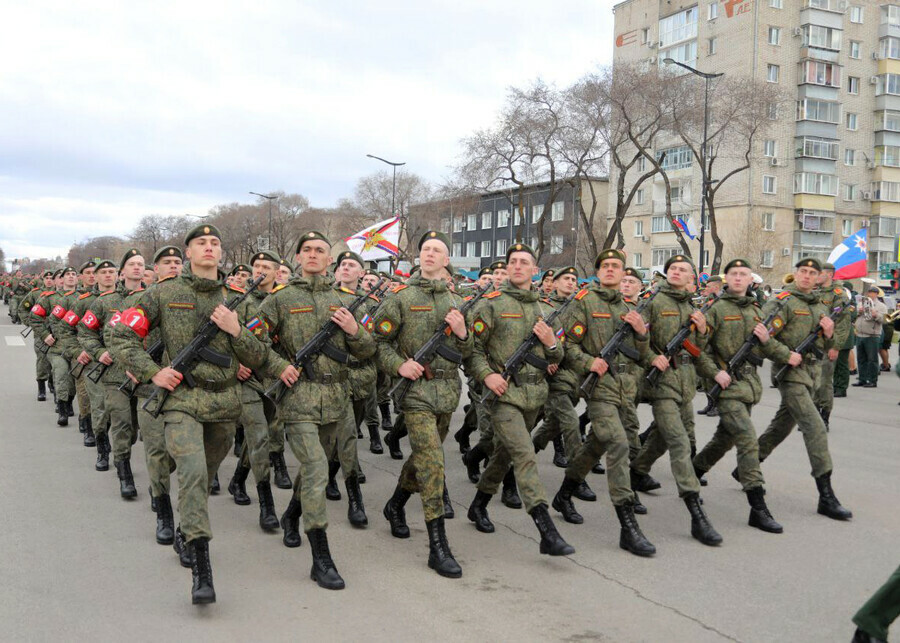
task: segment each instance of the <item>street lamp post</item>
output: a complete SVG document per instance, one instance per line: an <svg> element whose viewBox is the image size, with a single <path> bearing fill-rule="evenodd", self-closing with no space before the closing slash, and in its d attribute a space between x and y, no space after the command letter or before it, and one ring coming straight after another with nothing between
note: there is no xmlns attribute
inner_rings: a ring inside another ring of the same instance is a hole
<svg viewBox="0 0 900 643"><path fill-rule="evenodd" d="M266 195L250 191L249 194L261 197L268 200L268 240L270 250L271 248L272 224L272 201L277 198L277 195Z"/></svg>
<svg viewBox="0 0 900 643"><path fill-rule="evenodd" d="M705 218L705 209L709 185L713 182L708 177L708 169L706 164L709 112L709 95L711 80L725 75L721 73L705 73L671 58L667 57L662 61L669 65L674 64L704 79L705 85L703 135L701 147L701 177L702 187L700 217L700 244L699 273L704 272Z"/></svg>
<svg viewBox="0 0 900 643"><path fill-rule="evenodd" d="M406 164L405 162L392 162L381 157L370 154L367 154L366 156L392 166L393 173L392 184L392 197L391 214L392 218L396 214L395 207L396 179L396 170L398 166L402 166ZM401 216L400 229L401 237L403 232L403 219ZM397 258L399 264L399 255Z"/></svg>

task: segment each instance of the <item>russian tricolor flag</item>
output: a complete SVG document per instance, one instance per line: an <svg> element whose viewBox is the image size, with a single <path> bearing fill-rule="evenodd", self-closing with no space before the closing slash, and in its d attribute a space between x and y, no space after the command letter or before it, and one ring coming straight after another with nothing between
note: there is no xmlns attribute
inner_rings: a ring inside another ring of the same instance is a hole
<svg viewBox="0 0 900 643"><path fill-rule="evenodd" d="M867 228L863 228L855 234L849 237L831 251L827 261L835 266L834 279L851 279L867 276Z"/></svg>

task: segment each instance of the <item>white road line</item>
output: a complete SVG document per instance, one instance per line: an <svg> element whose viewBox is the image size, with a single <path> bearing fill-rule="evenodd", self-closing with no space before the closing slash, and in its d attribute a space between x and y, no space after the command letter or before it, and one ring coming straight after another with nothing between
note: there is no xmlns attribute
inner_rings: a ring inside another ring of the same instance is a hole
<svg viewBox="0 0 900 643"><path fill-rule="evenodd" d="M19 336L5 336L6 346L25 346L25 342L23 338Z"/></svg>

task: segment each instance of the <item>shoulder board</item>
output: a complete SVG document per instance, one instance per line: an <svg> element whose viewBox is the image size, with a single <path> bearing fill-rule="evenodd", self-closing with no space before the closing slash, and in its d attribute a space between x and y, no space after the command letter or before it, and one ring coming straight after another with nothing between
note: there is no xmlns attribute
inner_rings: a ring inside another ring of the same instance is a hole
<svg viewBox="0 0 900 643"><path fill-rule="evenodd" d="M837 295L841 295L843 294L843 290L840 288L835 288L833 292Z"/></svg>
<svg viewBox="0 0 900 643"><path fill-rule="evenodd" d="M226 287L230 290L243 294L245 293L245 290L238 287L230 285Z"/></svg>
<svg viewBox="0 0 900 643"><path fill-rule="evenodd" d="M279 291L285 288L287 284L279 284L273 288L271 292L274 293Z"/></svg>
<svg viewBox="0 0 900 643"><path fill-rule="evenodd" d="M408 285L404 284L405 285L398 286L395 290L394 292L398 292L405 289L409 287Z"/></svg>
<svg viewBox="0 0 900 643"><path fill-rule="evenodd" d="M144 291L145 289L141 287L131 291L127 294L131 295L140 292Z"/></svg>
<svg viewBox="0 0 900 643"><path fill-rule="evenodd" d="M34 287L36 288L32 288L30 292L35 292L41 289L38 287Z"/></svg>
<svg viewBox="0 0 900 643"><path fill-rule="evenodd" d="M71 291L64 292L63 295L64 296L69 296L75 293L77 291L73 290L69 290Z"/></svg>
<svg viewBox="0 0 900 643"><path fill-rule="evenodd" d="M353 291L344 287L339 287L338 290L343 293L352 295L356 296L356 292Z"/></svg>
<svg viewBox="0 0 900 643"><path fill-rule="evenodd" d="M788 291L783 291L783 292L779 294L776 298L780 300L783 300L791 296L791 293Z"/></svg>
<svg viewBox="0 0 900 643"><path fill-rule="evenodd" d="M109 291L102 293L99 294L98 297L102 297L114 294L118 293L117 292L116 290L113 290Z"/></svg>
<svg viewBox="0 0 900 643"><path fill-rule="evenodd" d="M542 301L542 302L552 306L555 303L548 298L544 298L540 300Z"/></svg>
<svg viewBox="0 0 900 643"><path fill-rule="evenodd" d="M483 296L483 299L492 299L498 297L502 295L502 291L497 290Z"/></svg>
<svg viewBox="0 0 900 643"><path fill-rule="evenodd" d="M80 295L78 299L81 300L85 299L91 296L92 296L93 293L89 292L83 293L85 294Z"/></svg>
<svg viewBox="0 0 900 643"><path fill-rule="evenodd" d="M52 291L43 291L41 294L41 296L49 296L53 294L55 294L56 291L54 291L50 290Z"/></svg>
<svg viewBox="0 0 900 643"><path fill-rule="evenodd" d="M160 279L156 282L158 284L174 278L177 275L173 274L167 276Z"/></svg>
<svg viewBox="0 0 900 643"><path fill-rule="evenodd" d="M377 302L380 302L380 300L378 297L373 294L370 294L369 293L368 298L373 300Z"/></svg>
<svg viewBox="0 0 900 643"><path fill-rule="evenodd" d="M581 300L588 294L589 290L587 289L582 289L575 295L575 300Z"/></svg>

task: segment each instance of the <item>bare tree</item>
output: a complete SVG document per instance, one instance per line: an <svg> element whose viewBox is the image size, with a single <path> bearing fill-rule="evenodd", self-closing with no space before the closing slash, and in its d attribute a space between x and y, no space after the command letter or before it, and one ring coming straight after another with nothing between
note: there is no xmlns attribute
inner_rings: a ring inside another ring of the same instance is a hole
<svg viewBox="0 0 900 643"><path fill-rule="evenodd" d="M88 239L82 242L73 244L67 254L67 264L77 267L88 260L101 259L108 259L117 263L125 252L132 244L127 240L114 236L101 236Z"/></svg>

